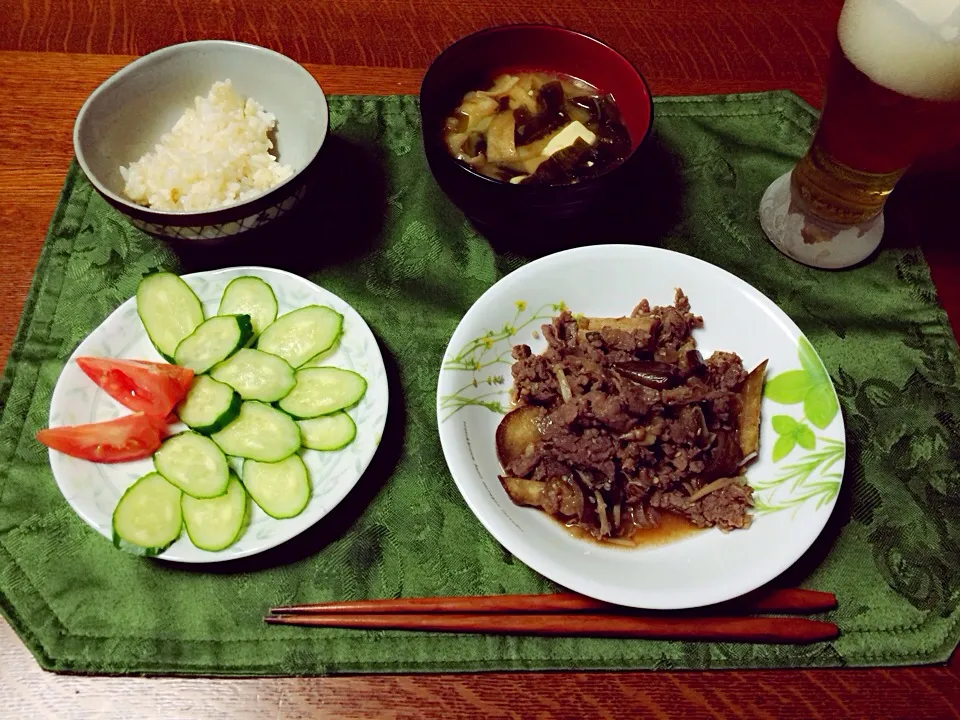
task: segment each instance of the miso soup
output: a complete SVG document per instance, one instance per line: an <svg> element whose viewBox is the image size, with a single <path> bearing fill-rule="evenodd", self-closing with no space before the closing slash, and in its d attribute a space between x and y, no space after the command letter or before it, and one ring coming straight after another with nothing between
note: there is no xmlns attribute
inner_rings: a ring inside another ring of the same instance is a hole
<svg viewBox="0 0 960 720"><path fill-rule="evenodd" d="M498 75L489 89L467 92L461 103L446 120L444 130L445 145L453 156L476 171L492 178L510 183L560 185L576 183L605 172L622 162L631 152L631 140L613 97L578 79L566 75L540 72L520 72Z"/></svg>

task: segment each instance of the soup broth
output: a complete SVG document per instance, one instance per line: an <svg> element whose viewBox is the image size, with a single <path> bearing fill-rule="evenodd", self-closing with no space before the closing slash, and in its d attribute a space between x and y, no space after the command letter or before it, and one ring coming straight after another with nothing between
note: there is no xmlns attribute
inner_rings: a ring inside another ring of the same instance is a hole
<svg viewBox="0 0 960 720"><path fill-rule="evenodd" d="M509 183L560 185L576 183L603 173L622 162L631 152L631 141L613 97L578 79L561 74L537 72L521 72L496 76L490 89L467 92L461 103L445 121L444 139L449 152L459 161L488 177Z"/></svg>

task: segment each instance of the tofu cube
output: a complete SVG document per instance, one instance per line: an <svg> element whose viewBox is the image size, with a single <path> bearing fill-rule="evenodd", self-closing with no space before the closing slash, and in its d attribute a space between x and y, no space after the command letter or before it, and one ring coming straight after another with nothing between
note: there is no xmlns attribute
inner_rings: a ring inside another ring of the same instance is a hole
<svg viewBox="0 0 960 720"><path fill-rule="evenodd" d="M578 138L582 138L586 142L591 145L595 144L597 139L595 134L579 121L573 121L567 125L555 136L548 143L541 152L541 156L548 157L561 150L573 145Z"/></svg>

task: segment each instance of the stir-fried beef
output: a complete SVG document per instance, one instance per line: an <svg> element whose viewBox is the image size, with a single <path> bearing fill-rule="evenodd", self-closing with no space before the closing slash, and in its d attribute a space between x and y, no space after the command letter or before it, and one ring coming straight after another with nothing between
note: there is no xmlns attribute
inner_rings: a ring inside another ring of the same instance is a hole
<svg viewBox="0 0 960 720"><path fill-rule="evenodd" d="M541 329L548 348L537 356L525 344L514 347L512 372L517 405L542 407L533 414L537 419L536 439L523 453L501 459L506 473L503 484L516 502L534 505L588 531L597 538L630 536L636 529L656 525L660 512L676 512L700 527L741 528L750 524L751 490L741 474L745 451L739 437L744 387L748 374L737 354L718 350L705 360L698 352L692 332L704 322L691 312L689 301L679 289L672 306L652 307L644 299L629 318L579 318L565 310Z"/></svg>

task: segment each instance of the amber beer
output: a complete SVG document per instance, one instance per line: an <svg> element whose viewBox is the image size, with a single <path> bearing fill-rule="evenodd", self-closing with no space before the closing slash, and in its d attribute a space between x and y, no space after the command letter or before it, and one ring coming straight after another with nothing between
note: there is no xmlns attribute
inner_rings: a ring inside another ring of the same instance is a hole
<svg viewBox="0 0 960 720"><path fill-rule="evenodd" d="M954 0L847 0L838 25L838 42L832 56L823 111L812 146L792 173L793 195L806 212L826 221L844 225L860 225L879 214L890 192L911 163L921 155L960 143L960 44L950 16ZM929 13L940 2L946 10L939 15Z"/></svg>

